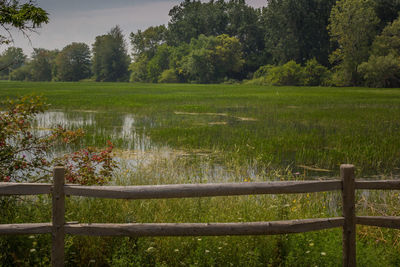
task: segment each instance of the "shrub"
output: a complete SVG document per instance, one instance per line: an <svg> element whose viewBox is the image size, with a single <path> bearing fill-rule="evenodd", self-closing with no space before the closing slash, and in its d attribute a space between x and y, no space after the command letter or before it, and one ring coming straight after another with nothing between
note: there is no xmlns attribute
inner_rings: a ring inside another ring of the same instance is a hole
<svg viewBox="0 0 400 267"><path fill-rule="evenodd" d="M266 77L258 77L260 78L255 78L250 80L244 81L244 84L251 85L268 85L268 83L266 79Z"/></svg>
<svg viewBox="0 0 400 267"><path fill-rule="evenodd" d="M271 84L272 85L287 85L298 86L302 85L311 86L325 85L328 84L329 70L325 67L318 63L315 58L306 62L306 64L303 68L300 64L298 64L294 61L290 61L285 64L281 66L266 65L259 68L254 74L252 80L246 82L246 84L261 85Z"/></svg>
<svg viewBox="0 0 400 267"><path fill-rule="evenodd" d="M179 80L174 69L167 69L162 72L159 79L158 80L159 83L178 83L179 81Z"/></svg>
<svg viewBox="0 0 400 267"><path fill-rule="evenodd" d="M264 65L266 66L262 66L254 73L253 78L253 79L257 79L262 77L266 77L267 76L270 69L274 67L273 65Z"/></svg>
<svg viewBox="0 0 400 267"><path fill-rule="evenodd" d="M325 84L328 74L328 69L320 64L319 64L315 58L312 59L307 61L303 69L304 74L303 83L304 85L309 86L316 86Z"/></svg>
<svg viewBox="0 0 400 267"><path fill-rule="evenodd" d="M269 71L266 79L269 84L276 85L290 85L294 86L301 85L302 83L304 74L301 65L292 60L281 66L272 67Z"/></svg>
<svg viewBox="0 0 400 267"><path fill-rule="evenodd" d="M129 71L131 71L130 78L130 82L146 82L147 80L147 72L148 58L145 56L143 56L138 59L129 66Z"/></svg>
<svg viewBox="0 0 400 267"><path fill-rule="evenodd" d="M351 74L342 68L340 68L336 67L332 69L331 73L327 75L327 79L325 80L324 85L329 86L334 86L341 87L350 86L351 84L350 82L351 78Z"/></svg>
<svg viewBox="0 0 400 267"><path fill-rule="evenodd" d="M28 65L26 64L12 71L9 76L9 79L15 81L28 81L32 80L31 68L30 65Z"/></svg>
<svg viewBox="0 0 400 267"><path fill-rule="evenodd" d="M367 86L372 87L400 87L400 58L390 54L386 56L378 56L372 55L367 62L362 63L358 68L358 71L364 79Z"/></svg>

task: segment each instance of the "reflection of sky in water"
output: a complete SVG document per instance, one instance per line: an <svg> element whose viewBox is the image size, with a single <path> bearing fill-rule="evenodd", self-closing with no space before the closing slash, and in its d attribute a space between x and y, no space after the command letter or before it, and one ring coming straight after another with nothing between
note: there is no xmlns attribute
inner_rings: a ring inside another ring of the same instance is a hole
<svg viewBox="0 0 400 267"><path fill-rule="evenodd" d="M146 134L144 125L139 121L135 119L134 115L121 113L111 113L113 114L104 113L77 111L64 112L60 111L48 111L37 115L33 124L34 132L36 135L43 136L49 134L51 129L56 127L59 125L67 129L73 129L82 128L87 134L93 138L92 140L101 139L109 139L114 143L119 143L122 148L128 150L133 150L143 152L153 149L153 145L151 143L149 138ZM139 127L141 131L137 131ZM99 146L103 146L105 143Z"/></svg>
<svg viewBox="0 0 400 267"><path fill-rule="evenodd" d="M131 149L142 152L147 151L152 149L153 147L148 136L146 136L144 126L140 128L144 129L140 133L136 129L137 122L136 121L132 114L126 114L123 118L122 128L119 130L118 128L114 128L114 132L113 137L116 138L120 138L128 142L127 143L125 149L131 150Z"/></svg>
<svg viewBox="0 0 400 267"><path fill-rule="evenodd" d="M48 112L41 113L36 116L34 124L37 128L41 129L45 129L52 128L58 125L68 128L76 128L83 127L94 124L93 114L89 113L85 114L85 117L81 116L69 116L65 113L60 111L46 111Z"/></svg>
<svg viewBox="0 0 400 267"><path fill-rule="evenodd" d="M111 140L114 144L119 143L120 145L114 149L114 158L120 166L125 166L132 171L136 169L153 163L160 159L171 160L178 158L188 158L200 156L201 153L175 150L167 146L160 146L152 143L150 138L146 134L146 129L154 126L154 122L148 119L138 118L133 114L77 111L47 111L37 116L33 124L35 134L42 135L50 133L50 129L54 128L60 125L68 129L73 129L82 128L88 135L87 142L92 142L99 145L99 147L104 147L105 140ZM204 176L209 181L217 181L222 182L234 179L233 174L227 172L225 167L213 163L213 166L203 166L190 177L193 182L204 182ZM59 154L73 151L58 151ZM82 145L86 146L84 142Z"/></svg>

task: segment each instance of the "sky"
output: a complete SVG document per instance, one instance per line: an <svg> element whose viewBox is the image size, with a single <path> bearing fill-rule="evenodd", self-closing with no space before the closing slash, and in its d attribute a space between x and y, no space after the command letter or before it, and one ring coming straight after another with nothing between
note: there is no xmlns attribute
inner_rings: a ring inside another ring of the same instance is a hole
<svg viewBox="0 0 400 267"><path fill-rule="evenodd" d="M143 30L149 27L168 23L169 19L168 13L171 8L181 2L181 0L36 0L38 6L46 10L49 14L50 22L44 25L35 33L30 33L30 41L21 34L15 31L12 31L14 42L12 46L21 47L28 56L30 56L34 48L60 49L73 42L83 42L91 46L94 42L96 36L107 33L110 29L116 25L120 26L124 33L127 45L129 45L128 38L130 32L135 32L140 29ZM267 0L248 0L245 2L254 7L261 7L266 5ZM8 47L3 44L0 48L0 53Z"/></svg>

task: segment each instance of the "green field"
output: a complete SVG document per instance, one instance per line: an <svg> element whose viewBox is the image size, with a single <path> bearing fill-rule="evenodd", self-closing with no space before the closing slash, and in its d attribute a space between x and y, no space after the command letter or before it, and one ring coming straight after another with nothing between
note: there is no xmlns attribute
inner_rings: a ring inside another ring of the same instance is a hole
<svg viewBox="0 0 400 267"><path fill-rule="evenodd" d="M34 83L0 82L0 98L33 93L43 94L51 105L51 109L76 112L76 110L97 110L109 114L99 123L108 124L114 121L113 115L119 113L132 113L147 129L146 133L154 143L170 146L177 149L221 152L223 160L234 160L240 162L255 162L275 168L291 169L295 170L300 165L331 170L336 174L340 163L355 163L359 175L382 174L394 174L400 170L400 89L334 88L308 87L273 87L234 85L194 85L180 84L176 85L112 83Z"/></svg>
<svg viewBox="0 0 400 267"><path fill-rule="evenodd" d="M72 127L83 127L88 134L81 145L103 146L108 138L116 144L116 155L121 167L115 174L114 184L152 184L274 180L331 178L338 175L339 165L343 163L355 163L358 177L377 177L396 178L400 171L400 89L296 87L276 87L241 85L140 84L118 83L46 83L0 82L0 99L33 93L44 95L51 107L45 118L58 118L55 122L63 122ZM338 229L313 233L265 237L111 238L68 237L66 243L66 255L71 266L321 266L341 266L341 233ZM70 198L67 203L67 221L96 222L209 222L260 221L341 216L340 195L334 192L292 196L251 196L184 200L116 201L76 198ZM358 261L361 266L398 266L400 262L400 236L398 231L363 227L358 227ZM0 238L0 261L12 263L25 262L32 265L48 265L49 236ZM8 208L2 210L1 223L41 222L50 220L50 205L47 196L31 202L14 199L10 202L0 199ZM400 210L398 192L358 192L358 214L378 215L398 215Z"/></svg>

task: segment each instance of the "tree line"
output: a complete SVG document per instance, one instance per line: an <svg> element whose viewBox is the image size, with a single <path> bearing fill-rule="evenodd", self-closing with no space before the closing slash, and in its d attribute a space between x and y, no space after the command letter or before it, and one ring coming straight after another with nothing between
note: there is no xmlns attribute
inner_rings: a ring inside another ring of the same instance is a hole
<svg viewBox="0 0 400 267"><path fill-rule="evenodd" d="M243 0L212 0L203 3L197 0L185 0L169 11L170 20L167 25L153 26L146 29L130 33L129 38L132 48L131 54L128 53L121 29L117 25L106 34L97 37L91 49L85 43L72 43L60 50L35 49L29 61L20 48L9 47L0 57L0 66L9 66L0 70L0 78L14 80L51 81L76 81L87 79L98 81L164 82L214 83L242 81L255 84L292 85L314 85L396 87L400 86L400 20L398 16L400 9L400 0L268 0L264 8L253 8Z"/></svg>

